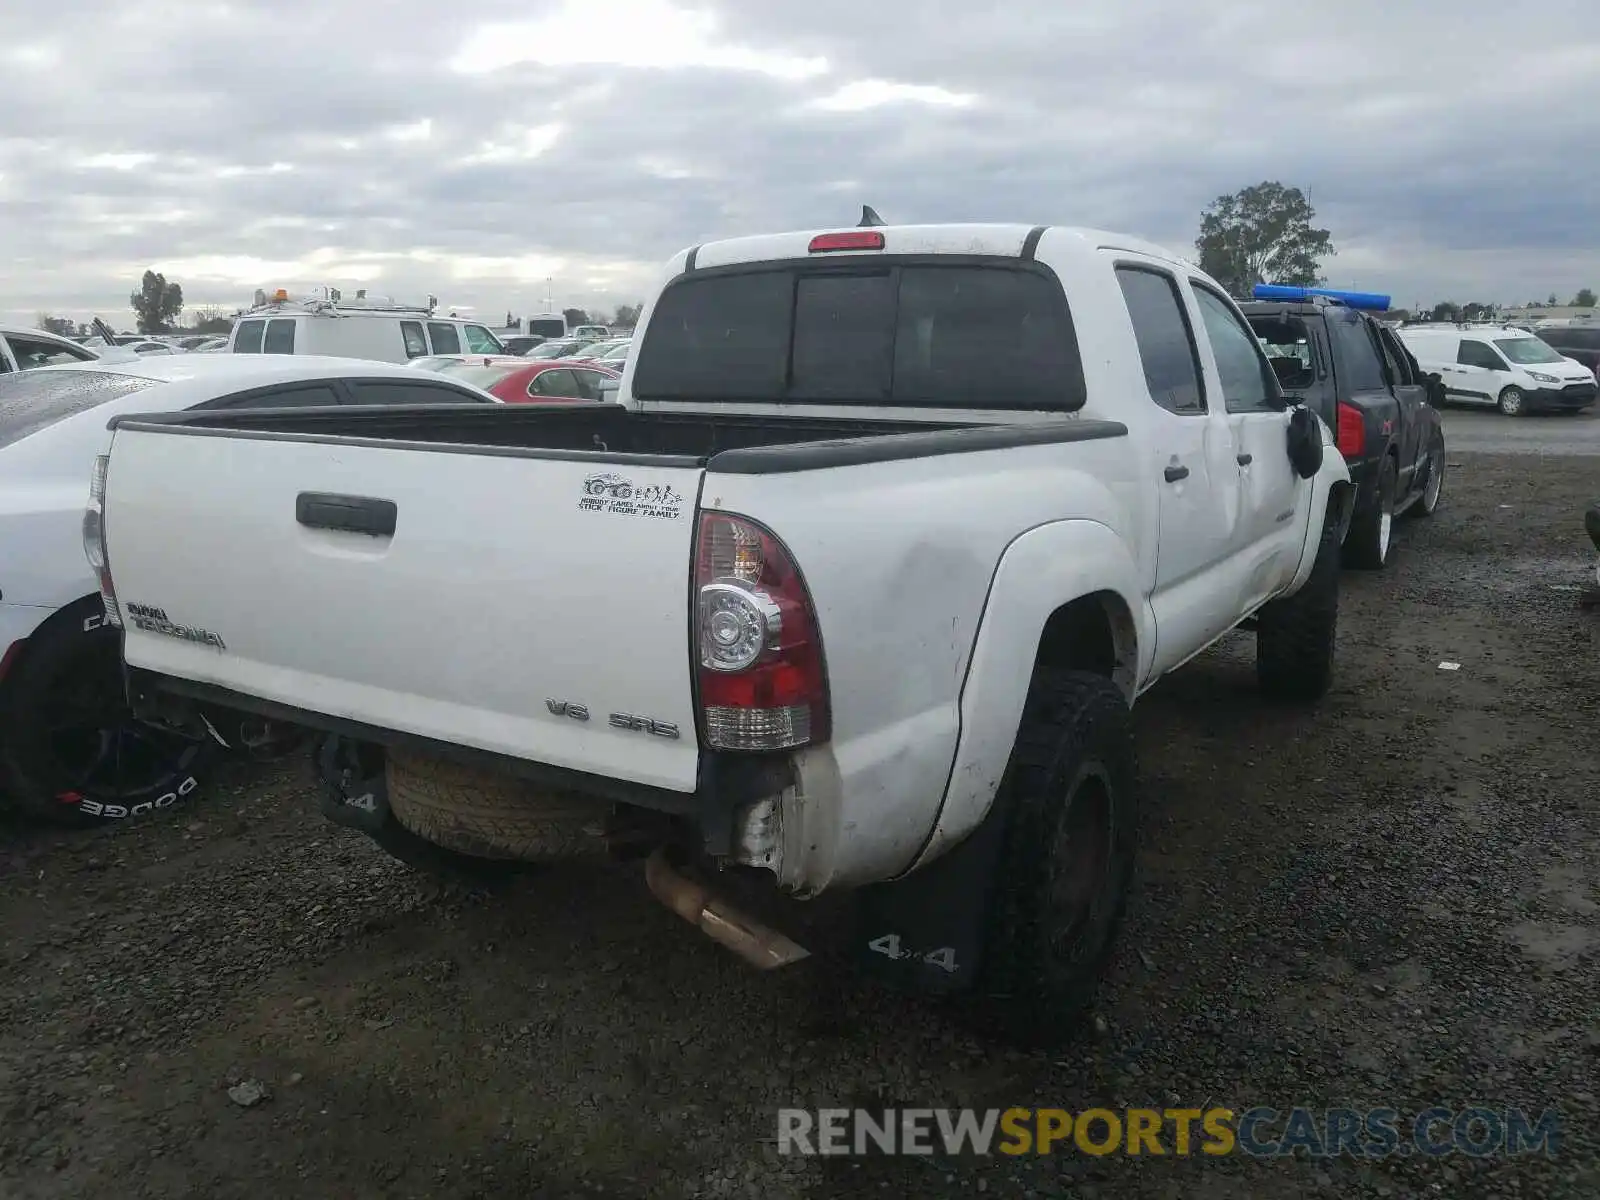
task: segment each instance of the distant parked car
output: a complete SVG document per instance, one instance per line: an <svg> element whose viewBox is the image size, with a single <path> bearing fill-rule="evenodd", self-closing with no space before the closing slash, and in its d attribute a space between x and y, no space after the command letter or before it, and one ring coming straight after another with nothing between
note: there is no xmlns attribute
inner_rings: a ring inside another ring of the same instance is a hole
<svg viewBox="0 0 1600 1200"><path fill-rule="evenodd" d="M569 358L578 353L593 343L595 339L581 338L548 341L530 351L524 357L535 359Z"/></svg>
<svg viewBox="0 0 1600 1200"><path fill-rule="evenodd" d="M543 336L535 334L517 334L502 339L506 352L513 355L521 356L540 345L546 343L549 339Z"/></svg>
<svg viewBox="0 0 1600 1200"><path fill-rule="evenodd" d="M439 372L448 377L480 388L508 403L575 403L599 401L601 381L620 379L619 373L592 363L565 360L521 361L514 359L499 359L486 362L466 362L447 365Z"/></svg>
<svg viewBox="0 0 1600 1200"><path fill-rule="evenodd" d="M632 338L622 340L609 351L594 361L598 365L610 368L620 372L624 369L631 349Z"/></svg>
<svg viewBox="0 0 1600 1200"><path fill-rule="evenodd" d="M567 356L572 359L593 362L614 350L626 344L626 339L609 339L602 341L594 342Z"/></svg>
<svg viewBox="0 0 1600 1200"><path fill-rule="evenodd" d="M62 363L96 361L101 355L93 348L84 346L63 337L36 329L0 325L0 374Z"/></svg>
<svg viewBox="0 0 1600 1200"><path fill-rule="evenodd" d="M575 339L589 339L593 340L606 339L612 336L610 329L604 325L590 324L588 325L580 325L573 329L570 336Z"/></svg>
<svg viewBox="0 0 1600 1200"><path fill-rule="evenodd" d="M1562 355L1587 367L1600 382L1600 324L1571 322L1558 326L1542 326L1534 331L1536 336Z"/></svg>

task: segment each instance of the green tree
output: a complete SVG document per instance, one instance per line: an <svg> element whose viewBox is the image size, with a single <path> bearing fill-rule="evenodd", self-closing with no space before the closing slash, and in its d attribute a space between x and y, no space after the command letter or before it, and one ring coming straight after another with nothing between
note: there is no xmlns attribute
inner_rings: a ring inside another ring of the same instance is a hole
<svg viewBox="0 0 1600 1200"><path fill-rule="evenodd" d="M146 334L168 332L183 308L183 295L181 287L176 281L168 282L163 275L148 269L142 277L139 289L130 295L130 305L136 316L138 331Z"/></svg>
<svg viewBox="0 0 1600 1200"><path fill-rule="evenodd" d="M57 317L47 313L42 312L37 314L36 327L41 330L62 336L74 336L78 330L76 324L68 318Z"/></svg>
<svg viewBox="0 0 1600 1200"><path fill-rule="evenodd" d="M1583 307L1596 307L1596 294L1593 289L1585 287L1579 290L1572 301L1572 306Z"/></svg>
<svg viewBox="0 0 1600 1200"><path fill-rule="evenodd" d="M1487 317L1493 312L1490 305L1477 302L1470 302L1462 307L1461 312L1462 318L1469 321L1476 320Z"/></svg>
<svg viewBox="0 0 1600 1200"><path fill-rule="evenodd" d="M1318 272L1321 260L1336 254L1329 230L1313 227L1315 212L1301 189L1266 180L1231 195L1220 196L1202 213L1197 247L1201 268L1238 296L1246 296L1255 284L1265 282L1312 286L1324 282Z"/></svg>
<svg viewBox="0 0 1600 1200"><path fill-rule="evenodd" d="M1557 293L1551 292L1545 304L1550 306L1554 306L1559 304Z"/></svg>
<svg viewBox="0 0 1600 1200"><path fill-rule="evenodd" d="M1462 311L1459 306L1451 302L1446 301L1436 304L1431 313L1431 320L1442 322L1456 322L1461 319Z"/></svg>
<svg viewBox="0 0 1600 1200"><path fill-rule="evenodd" d="M589 315L585 310L578 308L567 308L562 310L563 316L569 328L587 324L594 324Z"/></svg>
<svg viewBox="0 0 1600 1200"><path fill-rule="evenodd" d="M636 325L643 306L637 304L629 305L624 304L615 308L614 323L619 328L632 328Z"/></svg>

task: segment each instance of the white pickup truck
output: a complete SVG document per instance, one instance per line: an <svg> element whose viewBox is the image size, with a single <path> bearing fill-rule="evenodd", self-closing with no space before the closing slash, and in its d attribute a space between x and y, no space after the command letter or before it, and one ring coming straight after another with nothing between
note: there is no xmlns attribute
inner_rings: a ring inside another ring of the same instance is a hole
<svg viewBox="0 0 1600 1200"><path fill-rule="evenodd" d="M1306 702L1329 687L1334 653L1339 546L1351 499L1348 475L1321 420L1287 404L1249 326L1223 291L1186 261L1131 237L1055 226L869 226L715 241L677 254L649 305L615 403L588 405L121 416L94 503L136 705L176 721L192 697L334 730L359 763L354 823L479 859L556 857L603 838L657 840L645 873L659 898L753 963L775 966L806 951L696 878L763 878L794 898L859 888L859 951L895 979L938 991L965 991L1019 1034L1046 1034L1087 999L1113 942L1132 868L1137 824L1130 708L1140 693L1238 626L1255 629L1260 683L1273 696Z"/></svg>

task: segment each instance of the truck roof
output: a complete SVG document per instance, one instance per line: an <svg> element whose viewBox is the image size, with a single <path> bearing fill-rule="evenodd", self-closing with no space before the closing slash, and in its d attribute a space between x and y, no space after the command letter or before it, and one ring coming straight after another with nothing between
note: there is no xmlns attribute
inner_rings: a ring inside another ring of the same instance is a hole
<svg viewBox="0 0 1600 1200"><path fill-rule="evenodd" d="M973 255L1004 257L1029 257L1047 230L1054 245L1069 240L1084 252L1112 247L1150 256L1190 269L1196 264L1159 245L1124 235L1084 227L990 223L945 223L823 228L734 238L705 243L679 252L672 263L681 270L779 260L804 260L814 257L808 246L819 235L875 232L883 236L882 253ZM863 252L844 250L843 255Z"/></svg>

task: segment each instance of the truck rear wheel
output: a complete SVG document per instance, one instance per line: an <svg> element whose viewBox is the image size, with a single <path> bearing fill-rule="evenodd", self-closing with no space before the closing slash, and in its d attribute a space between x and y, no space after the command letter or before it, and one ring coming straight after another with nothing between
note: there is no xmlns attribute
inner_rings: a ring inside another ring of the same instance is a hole
<svg viewBox="0 0 1600 1200"><path fill-rule="evenodd" d="M1010 1040L1038 1046L1062 1041L1073 1032L1109 960L1130 887L1137 846L1137 773L1129 703L1111 680L1092 673L1040 669L1032 681L1015 747L994 803L1007 805L1009 818L995 880L977 1003Z"/></svg>
<svg viewBox="0 0 1600 1200"><path fill-rule="evenodd" d="M1305 702L1322 697L1332 684L1339 592L1340 552L1337 517L1331 506L1324 520L1317 556L1309 578L1297 593L1265 604L1257 616L1257 675L1262 691L1274 699Z"/></svg>
<svg viewBox="0 0 1600 1200"><path fill-rule="evenodd" d="M524 862L544 862L598 856L605 854L604 825L606 807L597 801L543 789L518 778L392 747L385 756L389 810L401 826L436 846L479 859Z"/></svg>

